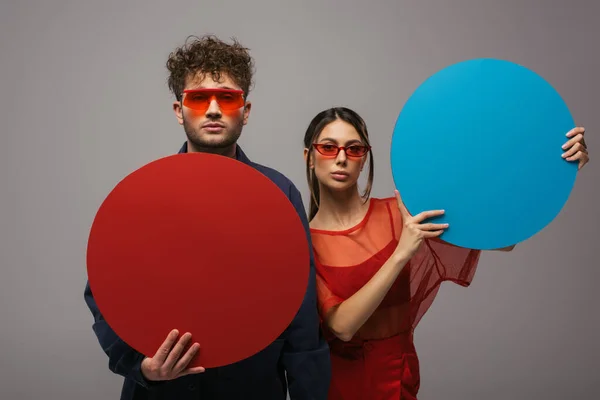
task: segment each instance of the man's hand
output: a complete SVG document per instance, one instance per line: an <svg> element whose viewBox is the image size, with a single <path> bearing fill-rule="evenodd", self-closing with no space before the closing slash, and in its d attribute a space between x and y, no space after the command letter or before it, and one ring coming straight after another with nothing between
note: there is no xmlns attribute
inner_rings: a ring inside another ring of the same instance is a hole
<svg viewBox="0 0 600 400"><path fill-rule="evenodd" d="M206 369L202 367L196 367L188 368L188 365L199 349L199 343L194 343L183 356L181 356L185 347L191 339L191 333L184 334L177 342L178 330L173 330L168 336L152 358L146 358L142 361L141 368L142 373L145 378L150 381L161 381L172 380L187 375L201 373Z"/></svg>

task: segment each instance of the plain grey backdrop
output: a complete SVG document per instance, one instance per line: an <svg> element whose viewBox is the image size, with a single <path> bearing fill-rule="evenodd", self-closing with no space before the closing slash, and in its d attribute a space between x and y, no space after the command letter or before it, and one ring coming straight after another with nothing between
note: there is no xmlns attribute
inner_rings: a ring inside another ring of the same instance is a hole
<svg viewBox="0 0 600 400"><path fill-rule="evenodd" d="M578 177L572 196L559 216L547 228L509 254L486 253L470 289L447 284L417 330L416 343L421 359L422 377L421 399L597 399L599 340L598 238L600 190L596 188L600 175L599 70L600 4L591 0L480 0L214 1L134 1L2 0L0 11L0 175L1 179L0 216L0 398L8 400L33 399L117 399L122 379L108 371L107 360L92 331L92 318L82 298L86 277L85 250L90 226L101 201L121 178L151 160L177 152L185 137L171 110L172 98L167 88L165 62L170 52L192 34L214 33L224 39L235 36L252 51L257 67L251 119L240 140L251 159L279 169L294 181L308 202L302 159L302 137L308 123L317 112L334 105L350 106L365 118L371 133L376 159L375 197L393 195L388 151L393 126L403 104L422 81L446 65L474 57L505 58L525 65L548 79L567 101L579 125L585 126L591 161Z"/></svg>

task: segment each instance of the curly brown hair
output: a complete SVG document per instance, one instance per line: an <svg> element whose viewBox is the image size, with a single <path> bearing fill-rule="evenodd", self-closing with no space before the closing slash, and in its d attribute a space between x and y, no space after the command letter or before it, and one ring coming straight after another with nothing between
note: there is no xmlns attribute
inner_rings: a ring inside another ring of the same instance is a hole
<svg viewBox="0 0 600 400"><path fill-rule="evenodd" d="M237 39L232 38L233 44L228 44L213 35L206 35L200 38L193 36L188 37L184 45L178 48L170 54L166 66L170 73L168 80L168 87L180 102L187 78L195 78L198 74L202 76L210 73L215 81L221 80L221 74L226 73L244 92L246 98L253 84L254 62L247 49L240 44Z"/></svg>

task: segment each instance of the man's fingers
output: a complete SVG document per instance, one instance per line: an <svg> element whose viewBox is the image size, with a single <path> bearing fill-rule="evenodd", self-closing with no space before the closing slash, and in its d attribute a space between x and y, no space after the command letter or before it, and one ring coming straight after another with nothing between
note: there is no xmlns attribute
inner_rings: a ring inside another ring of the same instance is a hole
<svg viewBox="0 0 600 400"><path fill-rule="evenodd" d="M180 339L171 351L163 366L164 369L169 370L173 368L179 359L185 347L191 338L191 334L186 332Z"/></svg>
<svg viewBox="0 0 600 400"><path fill-rule="evenodd" d="M203 367L194 367L183 370L178 376L179 377L194 374L202 373L205 372L205 368Z"/></svg>
<svg viewBox="0 0 600 400"><path fill-rule="evenodd" d="M157 351L153 359L161 363L161 365L165 361L178 337L179 333L175 328L169 334Z"/></svg>
<svg viewBox="0 0 600 400"><path fill-rule="evenodd" d="M175 372L176 371L184 371L193 358L198 352L200 348L200 346L198 343L194 343L186 352L177 362L174 367Z"/></svg>

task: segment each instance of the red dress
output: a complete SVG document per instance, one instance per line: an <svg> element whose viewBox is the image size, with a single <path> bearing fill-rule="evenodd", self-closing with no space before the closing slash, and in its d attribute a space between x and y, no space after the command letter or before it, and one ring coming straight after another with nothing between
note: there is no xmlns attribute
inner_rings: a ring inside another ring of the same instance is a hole
<svg viewBox="0 0 600 400"><path fill-rule="evenodd" d="M383 400L394 399L411 400L416 399L420 384L419 363L413 342L413 332L418 323L433 301L443 281L452 281L465 287L471 283L480 255L480 251L461 248L436 240L426 240L415 255L403 269L378 308L348 343L341 341L323 324L323 328L331 349L332 365L332 378L328 399L333 400ZM311 229L317 272L317 286L319 313L323 318L329 309L350 297L369 281L395 250L402 230L402 220L395 198L371 199L367 214L358 225L343 231L330 231Z"/></svg>

